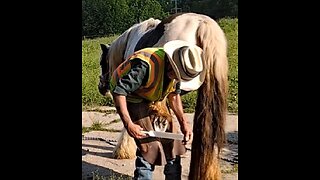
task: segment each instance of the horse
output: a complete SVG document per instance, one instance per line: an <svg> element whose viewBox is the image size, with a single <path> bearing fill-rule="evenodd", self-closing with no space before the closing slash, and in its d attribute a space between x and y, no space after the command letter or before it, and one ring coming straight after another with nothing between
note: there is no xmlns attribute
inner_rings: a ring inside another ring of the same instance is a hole
<svg viewBox="0 0 320 180"><path fill-rule="evenodd" d="M101 72L99 85L98 86L99 92L103 95L107 95L112 98L111 94L109 92L109 86L110 74L115 70L117 66L131 55L135 51L135 47L140 38L148 31L154 29L160 22L160 20L152 18L149 19L137 24L135 24L121 34L118 38L114 40L111 46L107 45L101 44L102 53L100 59ZM131 159L135 157L136 147L134 140L128 134L125 128L123 128L119 137L118 142L112 153L112 157L118 159ZM111 59L112 61L108 60Z"/></svg>
<svg viewBox="0 0 320 180"><path fill-rule="evenodd" d="M101 94L105 95L109 93L109 84L110 76L115 69L134 52L146 47L161 47L167 42L173 40L182 40L187 41L196 45L203 49L206 72L204 81L197 91L197 98L193 123L193 139L191 147L191 158L189 175L189 179L196 180L221 179L221 174L219 162L219 155L226 141L224 128L226 119L227 109L228 79L227 39L223 31L216 21L206 15L194 13L179 13L170 16L162 21L151 18L140 23L134 25L127 30L112 42L110 46L101 44L102 53L100 59L101 73L98 87ZM129 147L128 144L124 145L124 143L134 143L131 137L123 130L115 151L124 146ZM123 150L129 153L135 153L135 150ZM137 148L131 145L130 148Z"/></svg>

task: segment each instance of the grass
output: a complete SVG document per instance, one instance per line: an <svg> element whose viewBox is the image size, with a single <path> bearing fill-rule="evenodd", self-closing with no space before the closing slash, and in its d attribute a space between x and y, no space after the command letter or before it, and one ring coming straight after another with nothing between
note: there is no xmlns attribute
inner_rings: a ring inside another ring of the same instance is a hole
<svg viewBox="0 0 320 180"><path fill-rule="evenodd" d="M92 112L96 112L108 114L112 114L116 113L116 110L114 109L103 109L98 106L93 107L89 106L83 106L82 109L83 111Z"/></svg>
<svg viewBox="0 0 320 180"><path fill-rule="evenodd" d="M224 169L220 171L223 173L228 174L237 173L238 171L238 164L234 164L231 169Z"/></svg>
<svg viewBox="0 0 320 180"><path fill-rule="evenodd" d="M84 133L92 131L101 131L105 130L104 125L104 123L99 122L95 122L89 127L82 127L82 133Z"/></svg>
<svg viewBox="0 0 320 180"><path fill-rule="evenodd" d="M121 122L121 119L117 119L113 120L110 122L105 124L108 125L115 123Z"/></svg>
<svg viewBox="0 0 320 180"><path fill-rule="evenodd" d="M82 43L82 106L96 106L107 105L111 106L114 104L110 98L101 96L98 90L99 77L100 73L100 67L99 62L101 53L100 44L107 44L111 42L118 37L117 35L109 37L102 38L83 40Z"/></svg>
<svg viewBox="0 0 320 180"><path fill-rule="evenodd" d="M102 43L107 44L111 42L119 36L116 35L108 37L93 39L82 40L82 105L84 110L84 107L105 106L113 106L113 102L111 98L102 96L100 94L97 87L99 82L100 68L99 62L101 53L100 44ZM238 113L238 19L221 19L218 23L224 31L226 35L228 43L229 76L229 84L228 107L228 111L234 113ZM183 104L185 112L193 112L195 107L197 94L196 91L187 94L182 97Z"/></svg>
<svg viewBox="0 0 320 180"><path fill-rule="evenodd" d="M238 111L238 19L223 19L219 21L219 24L224 31L225 32L228 44L228 52L229 72L229 77L228 75L229 83L228 108L229 112L232 112L237 113Z"/></svg>
<svg viewBox="0 0 320 180"><path fill-rule="evenodd" d="M121 132L121 130L119 130L111 128L112 129L104 128L107 126L111 124L117 123L121 121L120 119L116 119L108 123L104 123L97 121L99 122L93 122L93 124L89 127L82 127L82 133L86 133L92 131L99 131L116 132Z"/></svg>

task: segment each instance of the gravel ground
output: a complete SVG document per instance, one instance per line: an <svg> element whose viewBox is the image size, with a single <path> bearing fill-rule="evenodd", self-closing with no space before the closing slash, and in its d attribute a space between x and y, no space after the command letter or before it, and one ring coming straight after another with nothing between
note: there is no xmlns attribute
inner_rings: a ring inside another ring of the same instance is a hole
<svg viewBox="0 0 320 180"><path fill-rule="evenodd" d="M110 114L105 112L115 111L112 107L103 107L98 110L101 112L93 111L86 111L82 112L82 127L90 127L95 122L107 124L104 128L113 130L112 132L104 131L93 131L83 134L85 138L82 142L82 179L85 180L93 179L93 175L97 174L101 177L109 177L105 179L130 179L133 177L134 165L134 159L114 159L111 157L113 149L117 142L115 142L119 136L123 126L121 121L113 121L115 120L119 120L119 116L115 113ZM227 118L226 129L228 143L222 151L220 164L223 174L223 180L238 180L238 171L237 167L238 163L238 116L236 115L229 114ZM188 150L186 154L182 158L182 179L187 180L189 171L189 167L191 151ZM163 170L163 166L156 166L154 173L154 180L164 180ZM193 115L192 113L186 114L189 120L191 127L192 125ZM191 149L191 143L186 146ZM98 138L104 139L105 141L99 140Z"/></svg>

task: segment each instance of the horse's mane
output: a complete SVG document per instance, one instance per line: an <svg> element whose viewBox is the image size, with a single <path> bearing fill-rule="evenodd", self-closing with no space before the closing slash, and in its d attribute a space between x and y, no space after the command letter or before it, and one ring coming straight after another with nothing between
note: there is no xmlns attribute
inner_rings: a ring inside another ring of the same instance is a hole
<svg viewBox="0 0 320 180"><path fill-rule="evenodd" d="M110 47L108 55L109 67L110 65L109 69L110 73L112 73L118 65L126 59L132 54L134 53L134 48L141 37L148 31L156 27L160 22L160 20L152 18L149 18L149 19L133 25L123 33L116 39L113 41Z"/></svg>

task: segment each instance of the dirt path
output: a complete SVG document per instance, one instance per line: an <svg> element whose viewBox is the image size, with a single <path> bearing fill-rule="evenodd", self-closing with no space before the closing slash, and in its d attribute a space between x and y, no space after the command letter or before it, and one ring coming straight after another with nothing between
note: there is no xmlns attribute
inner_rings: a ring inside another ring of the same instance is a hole
<svg viewBox="0 0 320 180"><path fill-rule="evenodd" d="M115 142L119 136L122 128L123 127L118 115L114 113L108 114L106 112L113 108L104 107L103 112L82 112L82 127L90 127L94 122L98 122L106 124L105 128L110 130L110 132L106 131L92 131L84 134L85 140L82 141L82 180L92 179L95 174L105 177L123 177L120 179L130 179L133 177L134 165L134 159L114 159L111 157L113 149L117 142ZM221 163L224 180L237 180L238 178L237 164L238 152L238 115L228 115L226 126L226 130L228 139L228 145L223 149ZM189 149L186 154L182 158L182 179L187 180L189 171L189 167L191 151ZM157 166L154 172L154 180L164 180L163 170L163 166ZM193 114L187 114L189 121L192 127ZM101 138L110 142L108 142L99 140L96 138ZM191 148L191 143L186 147Z"/></svg>

